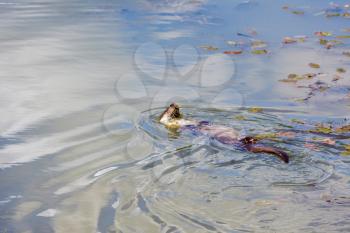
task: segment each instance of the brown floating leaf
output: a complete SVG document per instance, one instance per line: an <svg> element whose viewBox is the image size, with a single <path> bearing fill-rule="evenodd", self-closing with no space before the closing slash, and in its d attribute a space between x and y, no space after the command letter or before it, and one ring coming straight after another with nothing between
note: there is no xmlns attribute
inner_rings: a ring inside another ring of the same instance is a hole
<svg viewBox="0 0 350 233"><path fill-rule="evenodd" d="M318 31L318 32L313 33L317 36L330 36L333 34L329 32Z"/></svg>
<svg viewBox="0 0 350 233"><path fill-rule="evenodd" d="M336 69L338 73L345 73L347 71L343 68L338 68Z"/></svg>
<svg viewBox="0 0 350 233"><path fill-rule="evenodd" d="M349 133L350 131L350 125L345 125L347 126L343 126L341 127L336 129L336 132L339 133Z"/></svg>
<svg viewBox="0 0 350 233"><path fill-rule="evenodd" d="M233 50L229 51L225 51L222 53L229 55L235 55L242 54L243 51L241 50Z"/></svg>
<svg viewBox="0 0 350 233"><path fill-rule="evenodd" d="M269 52L265 49L255 49L257 50L252 50L251 53L254 54L266 54Z"/></svg>
<svg viewBox="0 0 350 233"><path fill-rule="evenodd" d="M254 113L259 113L263 111L263 109L259 107L251 107L253 108L249 108L248 111Z"/></svg>
<svg viewBox="0 0 350 233"><path fill-rule="evenodd" d="M341 30L344 32L350 32L350 28L345 28Z"/></svg>
<svg viewBox="0 0 350 233"><path fill-rule="evenodd" d="M342 54L346 56L350 57L350 51L344 51Z"/></svg>
<svg viewBox="0 0 350 233"><path fill-rule="evenodd" d="M312 68L316 68L316 69L320 68L320 65L316 63L309 63L309 66Z"/></svg>
<svg viewBox="0 0 350 233"><path fill-rule="evenodd" d="M283 42L285 44L289 44L298 42L297 41L297 39L290 37L284 37Z"/></svg>
<svg viewBox="0 0 350 233"><path fill-rule="evenodd" d="M321 140L322 143L330 145L335 145L336 141L332 140L334 139L328 138L324 138L326 139Z"/></svg>
<svg viewBox="0 0 350 233"><path fill-rule="evenodd" d="M267 46L266 42L265 42L261 40L255 40L251 42L251 46L254 48L262 48Z"/></svg>
<svg viewBox="0 0 350 233"><path fill-rule="evenodd" d="M219 49L216 47L214 47L210 45L204 45L200 46L200 48L210 51L215 51Z"/></svg>

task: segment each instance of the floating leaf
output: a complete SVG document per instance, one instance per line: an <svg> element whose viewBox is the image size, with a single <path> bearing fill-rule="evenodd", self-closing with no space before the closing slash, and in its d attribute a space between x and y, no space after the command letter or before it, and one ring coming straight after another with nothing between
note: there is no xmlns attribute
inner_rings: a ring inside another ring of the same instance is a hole
<svg viewBox="0 0 350 233"><path fill-rule="evenodd" d="M297 39L290 37L284 37L283 42L285 44L289 44L298 42L297 41Z"/></svg>
<svg viewBox="0 0 350 233"><path fill-rule="evenodd" d="M253 137L256 138L258 140L268 139L272 139L277 138L277 137L276 133L267 133L263 134L258 134Z"/></svg>
<svg viewBox="0 0 350 233"><path fill-rule="evenodd" d="M248 111L252 113L259 113L263 111L263 109L259 107L251 107L253 108L249 108Z"/></svg>
<svg viewBox="0 0 350 233"><path fill-rule="evenodd" d="M242 54L243 51L241 50L233 50L229 51L225 51L222 53L229 55L235 55Z"/></svg>
<svg viewBox="0 0 350 233"><path fill-rule="evenodd" d="M269 52L265 49L259 49L261 50L257 49L256 50L252 50L251 53L254 54L266 54Z"/></svg>
<svg viewBox="0 0 350 233"><path fill-rule="evenodd" d="M345 73L347 71L343 68L338 68L336 69L338 73Z"/></svg>
<svg viewBox="0 0 350 233"><path fill-rule="evenodd" d="M313 33L317 36L330 36L333 34L329 32L318 31L318 32Z"/></svg>
<svg viewBox="0 0 350 233"><path fill-rule="evenodd" d="M337 17L342 15L339 13L328 13L327 12L326 17Z"/></svg>
<svg viewBox="0 0 350 233"><path fill-rule="evenodd" d="M350 125L345 125L347 126L343 126L341 127L336 129L336 132L339 133L349 133L350 131Z"/></svg>
<svg viewBox="0 0 350 233"><path fill-rule="evenodd" d="M289 6L286 5L282 7L282 9L287 10L289 9Z"/></svg>
<svg viewBox="0 0 350 233"><path fill-rule="evenodd" d="M343 148L346 150L342 152L341 155L345 156L349 156L350 154L350 145L347 145Z"/></svg>
<svg viewBox="0 0 350 233"><path fill-rule="evenodd" d="M329 126L325 126L321 124L317 125L316 126L314 129L310 130L310 132L317 133L329 134L333 132L333 129Z"/></svg>
<svg viewBox="0 0 350 233"><path fill-rule="evenodd" d="M215 51L219 49L216 47L214 47L210 45L204 45L200 46L200 48L210 51Z"/></svg>
<svg viewBox="0 0 350 233"><path fill-rule="evenodd" d="M350 32L350 28L345 28L341 30L344 32Z"/></svg>
<svg viewBox="0 0 350 233"><path fill-rule="evenodd" d="M328 42L328 40L320 38L319 43L322 45L326 45Z"/></svg>
<svg viewBox="0 0 350 233"><path fill-rule="evenodd" d="M316 69L320 68L320 65L316 63L309 63L309 66L312 68L316 68Z"/></svg>
<svg viewBox="0 0 350 233"><path fill-rule="evenodd" d="M294 10L290 12L297 15L304 15L304 11L298 10Z"/></svg>
<svg viewBox="0 0 350 233"><path fill-rule="evenodd" d="M299 124L304 124L306 123L301 120L293 118L293 119L290 120L291 122Z"/></svg>
<svg viewBox="0 0 350 233"><path fill-rule="evenodd" d="M302 76L302 77L306 79L310 79L317 76L317 74L313 73L307 73Z"/></svg>
<svg viewBox="0 0 350 233"><path fill-rule="evenodd" d="M343 17L348 18L350 18L350 13L348 12L344 13L343 12Z"/></svg>
<svg viewBox="0 0 350 233"><path fill-rule="evenodd" d="M338 35L340 36L336 36L336 38L341 39L350 39L350 35Z"/></svg>
<svg viewBox="0 0 350 233"><path fill-rule="evenodd" d="M265 42L261 40L255 40L251 42L251 46L254 48L262 48L267 46L266 42Z"/></svg>
<svg viewBox="0 0 350 233"><path fill-rule="evenodd" d="M240 121L246 120L246 117L242 115L238 115L233 118Z"/></svg>

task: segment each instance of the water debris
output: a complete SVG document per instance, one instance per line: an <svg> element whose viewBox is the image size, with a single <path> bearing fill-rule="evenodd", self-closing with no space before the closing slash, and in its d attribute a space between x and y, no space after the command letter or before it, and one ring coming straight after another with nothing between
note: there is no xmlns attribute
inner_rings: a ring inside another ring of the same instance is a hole
<svg viewBox="0 0 350 233"><path fill-rule="evenodd" d="M290 37L284 37L283 39L283 43L286 44L296 43L297 41L297 39Z"/></svg>
<svg viewBox="0 0 350 233"><path fill-rule="evenodd" d="M291 36L284 37L282 41L285 44L290 44L300 42L305 42L307 38L307 36L303 35L296 35L298 36L289 37Z"/></svg>
<svg viewBox="0 0 350 233"><path fill-rule="evenodd" d="M335 70L339 73L344 73L347 71L343 68L338 68Z"/></svg>
<svg viewBox="0 0 350 233"><path fill-rule="evenodd" d="M296 15L304 15L304 11L300 10L293 10L290 12Z"/></svg>
<svg viewBox="0 0 350 233"><path fill-rule="evenodd" d="M318 69L319 67L320 69L320 65L316 63L309 63L308 65L312 68Z"/></svg>
<svg viewBox="0 0 350 233"><path fill-rule="evenodd" d="M350 39L350 35L340 35L336 36L336 38L341 39Z"/></svg>
<svg viewBox="0 0 350 233"><path fill-rule="evenodd" d="M341 153L342 156L350 156L350 145L347 145L343 148L346 149L342 152Z"/></svg>
<svg viewBox="0 0 350 233"><path fill-rule="evenodd" d="M337 45L343 44L344 43L338 40L328 40L320 38L319 42L320 44L325 46L325 48L329 49Z"/></svg>
<svg viewBox="0 0 350 233"><path fill-rule="evenodd" d="M249 108L248 111L252 113L259 113L263 112L263 109L259 107L251 107L253 108Z"/></svg>
<svg viewBox="0 0 350 233"><path fill-rule="evenodd" d="M262 48L267 47L267 43L265 41L259 40L252 40L251 43L252 48Z"/></svg>
<svg viewBox="0 0 350 233"><path fill-rule="evenodd" d="M309 131L309 132L316 133L329 134L333 133L333 129L332 126L328 125L330 126L326 126L322 124L316 124L315 128L310 130Z"/></svg>
<svg viewBox="0 0 350 233"><path fill-rule="evenodd" d="M235 55L242 54L243 51L241 50L232 50L228 51L224 51L223 53L229 55Z"/></svg>
<svg viewBox="0 0 350 233"><path fill-rule="evenodd" d="M318 75L314 73L307 73L302 75L298 75L293 73L287 76L287 79L282 79L278 81L285 82L290 82L295 83L300 80L308 79L312 79L314 77Z"/></svg>
<svg viewBox="0 0 350 233"><path fill-rule="evenodd" d="M349 32L350 34L350 28L344 28L340 31L347 32Z"/></svg>
<svg viewBox="0 0 350 233"><path fill-rule="evenodd" d="M340 127L335 130L337 133L350 133L350 125L347 125Z"/></svg>
<svg viewBox="0 0 350 233"><path fill-rule="evenodd" d="M293 118L294 119L289 120L293 123L300 124L305 124L305 122L301 120Z"/></svg>
<svg viewBox="0 0 350 233"><path fill-rule="evenodd" d="M331 32L317 31L319 32L315 32L314 35L319 36L332 36L332 33Z"/></svg>
<svg viewBox="0 0 350 233"><path fill-rule="evenodd" d="M246 120L246 117L242 115L238 115L234 117L235 120L242 121Z"/></svg>
<svg viewBox="0 0 350 233"><path fill-rule="evenodd" d="M255 49L250 52L253 54L266 54L269 52L265 49Z"/></svg>
<svg viewBox="0 0 350 233"><path fill-rule="evenodd" d="M233 40L229 40L225 42L227 43L227 44L231 46L237 46L238 44L239 43Z"/></svg>
<svg viewBox="0 0 350 233"><path fill-rule="evenodd" d="M208 51L217 51L219 48L211 46L212 45L203 45L199 46L199 47Z"/></svg>

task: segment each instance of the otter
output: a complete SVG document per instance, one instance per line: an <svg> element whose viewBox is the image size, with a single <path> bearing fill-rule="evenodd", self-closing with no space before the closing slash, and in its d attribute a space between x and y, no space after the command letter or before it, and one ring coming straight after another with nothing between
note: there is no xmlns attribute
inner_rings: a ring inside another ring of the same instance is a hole
<svg viewBox="0 0 350 233"><path fill-rule="evenodd" d="M215 139L221 143L225 145L231 145L237 148L246 150L255 153L266 153L276 155L280 159L286 163L289 163L289 157L287 153L276 148L262 145L258 143L258 139L251 136L240 137L239 133L235 130L231 128L225 126L212 124L206 121L187 120L183 118L179 105L175 103L171 103L165 110L159 117L159 122L164 125L168 128L175 129L187 129Z"/></svg>

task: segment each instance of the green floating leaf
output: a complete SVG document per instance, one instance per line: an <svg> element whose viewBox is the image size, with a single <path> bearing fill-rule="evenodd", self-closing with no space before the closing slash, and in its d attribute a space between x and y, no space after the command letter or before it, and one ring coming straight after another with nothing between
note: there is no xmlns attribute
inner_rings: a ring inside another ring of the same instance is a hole
<svg viewBox="0 0 350 233"><path fill-rule="evenodd" d="M350 35L338 35L340 36L336 36L336 38L341 39L350 39Z"/></svg>
<svg viewBox="0 0 350 233"><path fill-rule="evenodd" d="M258 134L253 137L256 138L258 140L268 139L272 139L277 138L277 137L276 133L266 133L262 134Z"/></svg>
<svg viewBox="0 0 350 233"><path fill-rule="evenodd" d="M320 133L329 134L333 132L333 129L329 126L324 126L321 124L319 125L318 125L313 129L309 131L315 133Z"/></svg>
<svg viewBox="0 0 350 233"><path fill-rule="evenodd" d="M246 120L246 117L242 115L238 115L234 117L235 120L242 121Z"/></svg>
<svg viewBox="0 0 350 233"><path fill-rule="evenodd" d="M298 10L294 10L290 12L297 15L304 15L304 11Z"/></svg>
<svg viewBox="0 0 350 233"><path fill-rule="evenodd" d="M320 65L316 63L309 63L309 65L311 68L315 68L316 69L320 68Z"/></svg>
<svg viewBox="0 0 350 233"><path fill-rule="evenodd" d="M258 113L263 112L263 109L259 107L251 107L253 108L249 108L248 111L252 113Z"/></svg>
<svg viewBox="0 0 350 233"><path fill-rule="evenodd" d="M294 119L289 120L292 122L298 124L304 124L306 123L301 120L293 118Z"/></svg>
<svg viewBox="0 0 350 233"><path fill-rule="evenodd" d="M265 49L255 49L257 50L252 50L251 53L254 54L266 54L269 52Z"/></svg>
<svg viewBox="0 0 350 233"><path fill-rule="evenodd" d="M335 70L339 73L344 73L347 71L343 68L338 68Z"/></svg>

